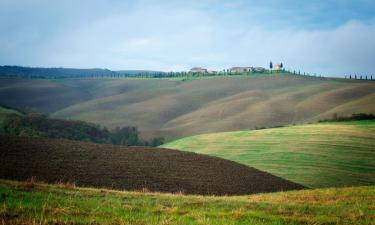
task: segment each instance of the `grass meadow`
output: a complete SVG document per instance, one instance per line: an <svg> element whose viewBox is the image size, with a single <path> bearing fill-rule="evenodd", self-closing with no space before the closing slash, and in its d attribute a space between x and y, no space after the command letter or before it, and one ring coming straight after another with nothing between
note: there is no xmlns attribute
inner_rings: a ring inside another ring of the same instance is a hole
<svg viewBox="0 0 375 225"><path fill-rule="evenodd" d="M31 182L22 183L13 181L0 180L0 221L4 224L138 224L255 224L277 225L290 224L375 224L375 186L348 188L336 188L272 193L233 197L197 196L193 196L140 192L125 192L102 189L78 188L71 184L48 185Z"/></svg>
<svg viewBox="0 0 375 225"><path fill-rule="evenodd" d="M375 184L375 120L363 121L332 123L322 123L260 130L216 133L199 135L185 138L164 145L161 147L212 155L245 164L297 183L313 188L354 186Z"/></svg>

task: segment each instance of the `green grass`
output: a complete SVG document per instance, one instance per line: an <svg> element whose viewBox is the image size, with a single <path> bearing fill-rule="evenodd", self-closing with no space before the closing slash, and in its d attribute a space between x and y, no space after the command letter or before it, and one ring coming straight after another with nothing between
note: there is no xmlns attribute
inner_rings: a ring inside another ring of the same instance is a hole
<svg viewBox="0 0 375 225"><path fill-rule="evenodd" d="M11 108L4 107L0 105L0 133L2 130L3 122L7 115L14 114L18 115L22 115L22 113L14 109L9 109Z"/></svg>
<svg viewBox="0 0 375 225"><path fill-rule="evenodd" d="M12 114L22 115L22 113L14 109L9 108L5 107L4 107L0 105L0 118L7 115Z"/></svg>
<svg viewBox="0 0 375 225"><path fill-rule="evenodd" d="M270 225L297 224L375 224L375 186L350 188L324 189L297 191L234 197L190 196L154 193L130 192L113 191L101 189L76 188L69 185L50 185L31 183L21 183L12 181L0 180L0 221L4 224L138 224L251 224L255 225L260 224Z"/></svg>
<svg viewBox="0 0 375 225"><path fill-rule="evenodd" d="M375 120L363 121L332 123L323 123L250 131L229 132L206 134L184 138L161 146L162 147L213 155L248 165L294 182L313 188L326 187L335 187L369 185L375 185Z"/></svg>

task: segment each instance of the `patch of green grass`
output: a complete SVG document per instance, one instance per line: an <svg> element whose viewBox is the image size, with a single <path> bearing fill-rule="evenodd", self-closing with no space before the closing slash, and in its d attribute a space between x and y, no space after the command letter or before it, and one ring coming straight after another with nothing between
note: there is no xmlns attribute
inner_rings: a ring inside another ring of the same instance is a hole
<svg viewBox="0 0 375 225"><path fill-rule="evenodd" d="M9 108L5 107L4 107L0 105L0 134L3 130L3 124L4 120L6 117L7 116L11 114L22 115L22 113L14 109Z"/></svg>
<svg viewBox="0 0 375 225"><path fill-rule="evenodd" d="M313 188L326 187L336 187L370 185L375 185L375 120L365 121L344 122L336 123L324 123L259 130L217 133L194 136L185 138L166 144L160 147L189 151L216 156L245 164L297 183Z"/></svg>
<svg viewBox="0 0 375 225"><path fill-rule="evenodd" d="M22 115L22 113L14 109L9 108L5 107L4 107L0 105L0 116L1 116L0 118L6 115L13 114Z"/></svg>
<svg viewBox="0 0 375 225"><path fill-rule="evenodd" d="M115 224L255 224L270 224L274 225L291 224L374 224L375 214L375 186L349 188L327 189L296 191L233 197L195 196L175 195L169 194L113 191L101 189L76 188L69 185L50 185L31 183L21 183L12 181L0 180L0 221L4 224Z"/></svg>

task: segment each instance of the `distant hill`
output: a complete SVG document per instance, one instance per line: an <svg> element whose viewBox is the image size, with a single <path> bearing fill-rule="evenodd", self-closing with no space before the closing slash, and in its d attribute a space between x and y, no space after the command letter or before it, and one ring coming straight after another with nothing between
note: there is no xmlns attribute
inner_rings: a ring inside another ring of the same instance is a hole
<svg viewBox="0 0 375 225"><path fill-rule="evenodd" d="M133 76L142 73L148 73L152 74L157 73L161 73L158 71L136 70L129 70L113 71L106 69L92 68L94 69L86 69L64 68L49 68L33 67L11 66L0 66L0 77L8 77L31 78L66 78L99 77L104 77L127 76Z"/></svg>
<svg viewBox="0 0 375 225"><path fill-rule="evenodd" d="M188 194L226 195L239 195L257 193L303 189L304 187L247 166L219 158L192 153L147 147L125 147L113 145L104 145L82 142L64 140L0 136L0 179L26 180L32 177L37 180L54 183L59 182L70 182L80 186L108 188L124 190L140 190L144 189L155 192L180 192Z"/></svg>
<svg viewBox="0 0 375 225"><path fill-rule="evenodd" d="M34 111L47 113L56 118L80 120L96 123L109 128L114 128L118 126L137 126L145 139L162 136L169 140L204 133L255 129L256 128L312 122L332 117L334 113L341 115L357 113L375 113L375 81L318 78L290 75L275 74L271 75L264 74L245 77L222 77L190 80L178 79L68 79L53 80L2 79L0 83L0 103L21 109L30 112Z"/></svg>
<svg viewBox="0 0 375 225"><path fill-rule="evenodd" d="M116 72L118 74L124 74L129 76L133 76L145 73L150 74L165 73L160 71L146 70L115 70L117 71L113 71Z"/></svg>
<svg viewBox="0 0 375 225"><path fill-rule="evenodd" d="M242 131L206 134L184 138L164 145L161 147L211 155L234 161L257 168L275 175L313 188L370 185L375 185L375 120L322 123L307 125L249 131Z"/></svg>

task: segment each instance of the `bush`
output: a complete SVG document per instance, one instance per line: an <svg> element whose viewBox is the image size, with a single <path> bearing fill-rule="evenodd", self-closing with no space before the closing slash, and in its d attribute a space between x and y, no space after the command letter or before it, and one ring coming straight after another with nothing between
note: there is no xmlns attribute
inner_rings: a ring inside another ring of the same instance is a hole
<svg viewBox="0 0 375 225"><path fill-rule="evenodd" d="M370 120L375 119L375 116L372 114L360 113L349 115L339 115L336 113L334 113L331 119L327 119L319 120L319 122L333 122L350 121L368 120Z"/></svg>

